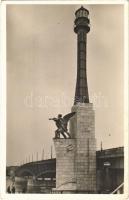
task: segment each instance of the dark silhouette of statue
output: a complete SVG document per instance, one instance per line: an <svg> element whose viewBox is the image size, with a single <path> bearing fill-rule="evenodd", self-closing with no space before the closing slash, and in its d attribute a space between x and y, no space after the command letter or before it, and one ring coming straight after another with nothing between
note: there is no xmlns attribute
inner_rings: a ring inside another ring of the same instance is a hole
<svg viewBox="0 0 129 200"><path fill-rule="evenodd" d="M70 134L69 133L67 128L68 122L70 119L75 113L76 112L71 112L73 113L70 113L66 115L63 117L62 118L62 114L59 114L57 118L51 118L48 120L53 120L55 123L58 129L55 131L55 138L60 138L60 135L61 133L64 138L71 138Z"/></svg>

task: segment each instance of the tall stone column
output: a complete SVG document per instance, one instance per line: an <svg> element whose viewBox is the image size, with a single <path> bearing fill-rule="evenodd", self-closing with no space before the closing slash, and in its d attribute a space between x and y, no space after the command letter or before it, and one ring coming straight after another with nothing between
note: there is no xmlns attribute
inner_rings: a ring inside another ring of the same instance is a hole
<svg viewBox="0 0 129 200"><path fill-rule="evenodd" d="M95 114L93 108L93 104L89 100L88 88L87 79L86 56L87 33L90 31L89 20L89 11L82 7L76 11L75 14L76 17L74 30L77 35L77 74L76 89L75 94L74 105L72 108L72 112L77 112L72 119L71 117L70 126L70 131L71 139L67 138L68 139L54 139L55 148L56 152L56 191L64 193L96 193L96 151L95 128Z"/></svg>
<svg viewBox="0 0 129 200"><path fill-rule="evenodd" d="M87 43L87 34L90 30L89 22L89 11L86 9L82 7L76 11L75 14L76 18L75 19L75 24L74 31L77 35L77 75L76 86L74 104L75 104L79 102L84 103L89 103L88 85L87 80L87 72L86 61L86 57L87 47L86 49Z"/></svg>
<svg viewBox="0 0 129 200"><path fill-rule="evenodd" d="M77 192L82 193L80 192L89 193L95 193L96 191L96 152L95 129L95 114L93 109L93 105L90 103L89 98L88 90L87 75L87 68L86 64L87 59L86 54L87 47L86 49L87 43L87 35L90 30L90 28L89 11L82 7L76 11L75 14L76 18L75 19L75 24L74 31L77 35L77 76L75 96L74 102L74 106L72 107L72 111L77 113L76 114L71 121L71 134L74 139L75 137L76 145L76 150L75 155L76 153L75 163L76 185Z"/></svg>

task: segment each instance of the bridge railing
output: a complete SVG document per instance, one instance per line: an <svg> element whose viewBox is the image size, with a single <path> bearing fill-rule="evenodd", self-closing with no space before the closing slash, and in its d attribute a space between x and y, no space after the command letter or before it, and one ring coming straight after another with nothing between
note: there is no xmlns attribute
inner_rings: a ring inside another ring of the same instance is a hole
<svg viewBox="0 0 129 200"><path fill-rule="evenodd" d="M113 194L119 194L123 193L124 183L120 184L113 192L110 193Z"/></svg>

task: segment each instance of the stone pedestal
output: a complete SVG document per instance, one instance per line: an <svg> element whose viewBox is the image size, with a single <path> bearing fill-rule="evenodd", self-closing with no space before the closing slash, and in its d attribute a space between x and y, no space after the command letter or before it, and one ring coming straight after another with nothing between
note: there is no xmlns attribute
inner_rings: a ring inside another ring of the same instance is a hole
<svg viewBox="0 0 129 200"><path fill-rule="evenodd" d="M80 103L78 104L73 106L72 108L72 112L76 112L76 114L71 118L70 125L70 132L72 139L54 139L54 143L56 152L56 190L58 191L62 191L62 193L95 193L96 191L96 152L95 129L95 117L93 107L93 105L89 103Z"/></svg>
<svg viewBox="0 0 129 200"><path fill-rule="evenodd" d="M95 129L95 116L93 108L93 105L90 103L80 103L78 104L73 106L72 108L72 112L76 112L76 114L71 120L70 132L73 138L75 138L76 144L76 150L75 155L76 153L75 166L76 182L76 186L77 192L91 193L95 193L96 191L96 150Z"/></svg>
<svg viewBox="0 0 129 200"><path fill-rule="evenodd" d="M54 139L54 143L56 154L56 190L65 193L71 193L76 190L75 173L75 139L65 139L59 138L61 139Z"/></svg>

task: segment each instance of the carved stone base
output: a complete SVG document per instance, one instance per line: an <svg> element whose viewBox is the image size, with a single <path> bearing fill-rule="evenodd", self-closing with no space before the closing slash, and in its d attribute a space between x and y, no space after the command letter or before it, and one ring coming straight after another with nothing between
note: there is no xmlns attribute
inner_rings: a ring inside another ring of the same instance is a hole
<svg viewBox="0 0 129 200"><path fill-rule="evenodd" d="M53 138L55 147L56 155L56 190L64 191L70 190L68 191L76 190L75 170L74 159L75 161L74 155L75 157L75 139L63 139L59 138L61 139L54 139Z"/></svg>

